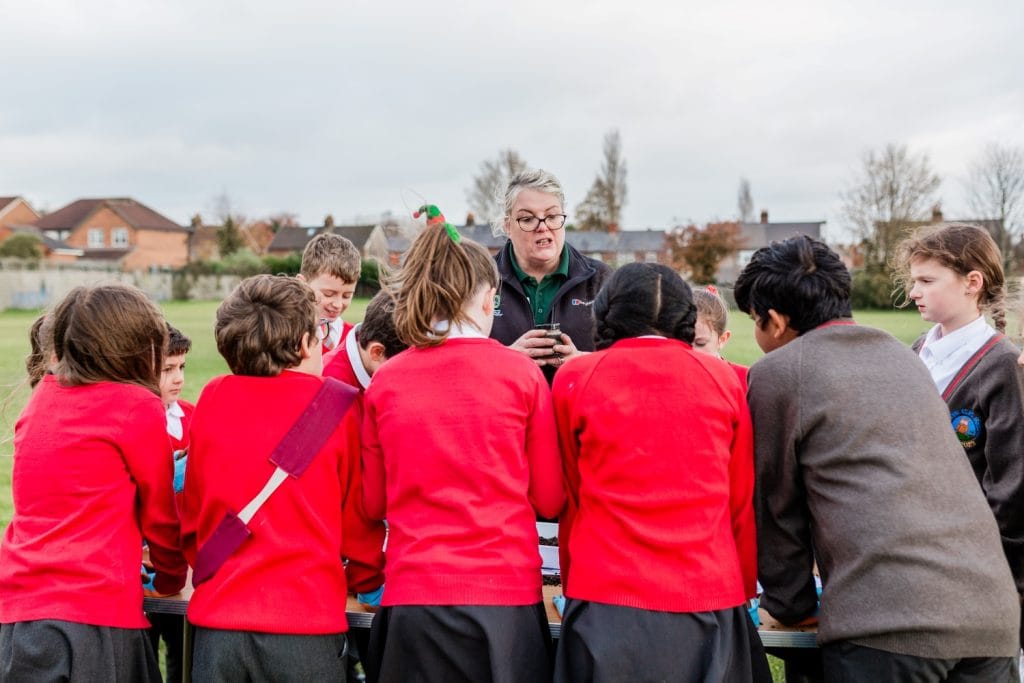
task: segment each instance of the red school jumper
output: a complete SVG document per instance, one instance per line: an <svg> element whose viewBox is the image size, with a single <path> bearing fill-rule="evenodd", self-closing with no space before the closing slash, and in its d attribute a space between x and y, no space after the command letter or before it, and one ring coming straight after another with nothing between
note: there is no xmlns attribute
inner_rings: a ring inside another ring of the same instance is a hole
<svg viewBox="0 0 1024 683"><path fill-rule="evenodd" d="M188 620L201 627L285 634L329 634L347 631L345 612L348 589L366 593L382 584L384 527L381 523L368 524L352 500L359 485L358 424L351 409L299 479L289 477L269 498L248 524L253 534L230 556L213 577L196 587L188 609ZM323 378L287 370L274 378L232 375L215 378L203 389L192 422L188 472L181 503L182 531L185 554L193 564L197 550L208 539L228 509L237 513L263 488L275 468L268 457L320 389ZM346 572L341 557L349 559Z"/></svg>
<svg viewBox="0 0 1024 683"><path fill-rule="evenodd" d="M540 370L530 359L490 338L451 338L437 347L408 349L381 366L366 394L363 428L364 496L367 513L374 518L388 518L389 530L384 605L530 605L541 601L541 562L537 548L536 514L556 516L564 503L560 460L548 387Z"/></svg>
<svg viewBox="0 0 1024 683"><path fill-rule="evenodd" d="M140 576L143 535L149 542L151 562L157 571L155 590L165 593L176 593L185 583L187 566L178 548L179 529L172 492L173 467L163 404L157 395L137 385L107 382L71 387L62 386L55 375L46 375L31 397L15 428L12 489L15 512L0 549L0 623L53 619L92 625L134 629L149 627L142 610L143 591Z"/></svg>
<svg viewBox="0 0 1024 683"><path fill-rule="evenodd" d="M714 611L738 606L756 593L756 538L752 502L754 478L752 428L744 390L729 363L695 352L681 341L658 338L631 338L566 364L555 376L553 396L567 480L568 505L560 520L560 547L562 578L567 597L648 610L679 612Z"/></svg>

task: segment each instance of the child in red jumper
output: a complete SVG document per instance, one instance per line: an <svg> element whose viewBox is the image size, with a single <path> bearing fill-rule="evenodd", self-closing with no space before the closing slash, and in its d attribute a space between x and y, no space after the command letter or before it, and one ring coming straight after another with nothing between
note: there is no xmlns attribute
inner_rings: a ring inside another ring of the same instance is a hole
<svg viewBox="0 0 1024 683"><path fill-rule="evenodd" d="M728 310L725 302L714 286L709 286L693 290L693 299L697 312L693 345L693 349L722 359L721 351L731 337L731 331L727 329L728 319ZM747 383L748 367L727 361L734 371L745 388Z"/></svg>
<svg viewBox="0 0 1024 683"><path fill-rule="evenodd" d="M361 258L358 250L351 241L341 235L325 232L313 238L307 245L303 252L298 279L305 281L316 292L319 323L319 335L322 341L322 352L326 354L340 346L352 328L351 324L344 322L340 316L350 307L361 270Z"/></svg>
<svg viewBox="0 0 1024 683"><path fill-rule="evenodd" d="M196 630L192 677L197 680L345 680L346 622L345 611L348 589L369 592L381 585L383 524L367 525L353 496L359 485L358 424L350 410L333 430L301 476L288 476L247 523L251 533L210 577L196 585L187 613ZM239 514L278 471L269 457L326 383L336 381L320 377L322 361L314 292L299 279L262 275L244 280L217 310L215 329L217 347L234 374L215 378L203 388L191 424L189 464L180 506L185 554L200 575L196 560L228 512Z"/></svg>
<svg viewBox="0 0 1024 683"><path fill-rule="evenodd" d="M191 350L191 340L172 325L168 324L168 343L160 380L160 390L166 416L166 429L171 442L175 472L173 488L176 494L182 490L187 454L189 425L194 408L193 404L180 399L185 379L185 355ZM180 615L160 613L146 613L152 625L149 633L154 652L159 653L159 643L162 638L166 646L165 683L170 683L183 680L183 649L184 617Z"/></svg>
<svg viewBox="0 0 1024 683"><path fill-rule="evenodd" d="M56 367L42 379L16 425L12 488L15 511L0 550L0 680L161 680L146 630L149 626L142 612L143 587L139 576L143 537L149 540L149 556L156 573L153 584L158 594L174 594L184 585L187 567L178 547L179 528L173 500L171 455L158 386L167 331L162 314L139 290L121 284L74 288L53 311L49 344L56 356Z"/></svg>
<svg viewBox="0 0 1024 683"><path fill-rule="evenodd" d="M404 266L389 286L396 300L395 323L399 336L413 347L381 366L366 394L363 428L364 501L368 515L389 520L384 608L374 619L369 660L379 667L379 681L545 681L551 677L551 642L543 606L535 514L557 516L564 501L556 433L548 388L540 369L530 359L488 338L499 280L494 262L484 247L463 238L431 207L426 208L431 220L412 245Z"/></svg>
<svg viewBox="0 0 1024 683"><path fill-rule="evenodd" d="M692 349L696 312L689 287L667 266L637 263L622 267L611 276L595 299L596 352L569 363L556 375L552 390L569 498L559 524L562 580L566 601L555 677L556 681L631 680L639 673L642 680L771 681L770 671L745 602L755 595L757 558L752 500L754 483L752 430L743 386L727 364Z"/></svg>
<svg viewBox="0 0 1024 683"><path fill-rule="evenodd" d="M346 335L341 345L330 353L324 356L323 376L337 379L361 391L365 391L369 387L372 376L382 364L408 347L398 336L394 324L394 301L386 291L381 291L369 302L362 322L354 326L351 334Z"/></svg>

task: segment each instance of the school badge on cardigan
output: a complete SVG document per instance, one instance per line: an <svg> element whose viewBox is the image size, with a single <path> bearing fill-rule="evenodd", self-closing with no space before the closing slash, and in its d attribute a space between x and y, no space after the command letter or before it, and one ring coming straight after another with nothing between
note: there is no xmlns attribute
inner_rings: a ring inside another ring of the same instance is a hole
<svg viewBox="0 0 1024 683"><path fill-rule="evenodd" d="M962 446L967 450L974 447L981 432L981 421L972 409L959 409L951 413L951 423L955 433Z"/></svg>

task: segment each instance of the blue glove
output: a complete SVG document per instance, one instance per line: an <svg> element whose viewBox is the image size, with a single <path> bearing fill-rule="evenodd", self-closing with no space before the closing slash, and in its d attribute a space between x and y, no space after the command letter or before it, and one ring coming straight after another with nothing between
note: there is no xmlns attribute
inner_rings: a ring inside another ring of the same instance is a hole
<svg viewBox="0 0 1024 683"><path fill-rule="evenodd" d="M753 598L748 601L748 612L751 619L755 626L759 628L761 624L759 616L759 601L757 598Z"/></svg>
<svg viewBox="0 0 1024 683"><path fill-rule="evenodd" d="M176 494L182 492L184 485L184 481L187 462L187 455L174 459L174 466L173 489Z"/></svg>
<svg viewBox="0 0 1024 683"><path fill-rule="evenodd" d="M155 592L154 582L156 574L155 571L150 571L145 565L141 565L141 574L144 590Z"/></svg>
<svg viewBox="0 0 1024 683"><path fill-rule="evenodd" d="M371 592L365 593L357 593L357 599L359 603L372 607L379 607L384 590L384 585L382 584L379 588Z"/></svg>
<svg viewBox="0 0 1024 683"><path fill-rule="evenodd" d="M564 616L563 615L566 603L566 598L562 595L557 595L552 598L552 601L560 617Z"/></svg>

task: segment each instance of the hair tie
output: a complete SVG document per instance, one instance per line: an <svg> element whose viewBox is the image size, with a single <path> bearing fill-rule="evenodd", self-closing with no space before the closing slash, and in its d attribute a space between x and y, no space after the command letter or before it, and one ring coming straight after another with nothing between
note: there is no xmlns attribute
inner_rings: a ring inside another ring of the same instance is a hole
<svg viewBox="0 0 1024 683"><path fill-rule="evenodd" d="M705 288L705 291L710 294L716 296L719 294L717 288L713 285L708 284Z"/></svg>
<svg viewBox="0 0 1024 683"><path fill-rule="evenodd" d="M461 240L461 236L455 226L447 222L437 206L432 204L421 206L418 210L413 213L413 218L418 218L422 215L426 215L427 219L427 226L440 225L444 228L448 236L454 243L458 244Z"/></svg>

